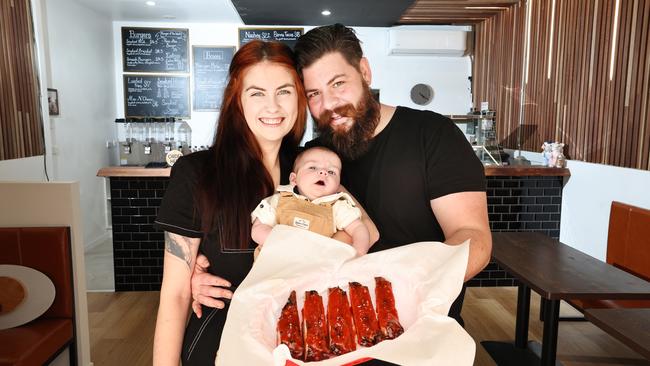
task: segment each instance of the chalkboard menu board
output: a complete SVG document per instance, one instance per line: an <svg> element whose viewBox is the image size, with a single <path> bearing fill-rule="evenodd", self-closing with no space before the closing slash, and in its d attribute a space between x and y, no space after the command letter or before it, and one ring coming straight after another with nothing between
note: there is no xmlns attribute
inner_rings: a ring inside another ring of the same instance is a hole
<svg viewBox="0 0 650 366"><path fill-rule="evenodd" d="M125 113L126 117L171 117L190 118L189 87L189 76L140 75L124 75L125 107Z"/></svg>
<svg viewBox="0 0 650 366"><path fill-rule="evenodd" d="M304 28L239 28L239 47L253 40L257 39L265 41L279 41L284 43L293 48L297 40L304 32Z"/></svg>
<svg viewBox="0 0 650 366"><path fill-rule="evenodd" d="M185 29L134 28L132 27L122 27L123 72L155 72L159 73L172 72L189 72L188 55L189 31Z"/></svg>
<svg viewBox="0 0 650 366"><path fill-rule="evenodd" d="M194 86L193 101L193 110L202 111L215 111L220 109L224 90L226 86L228 78L228 70L235 51L235 47L199 46L193 46L193 82Z"/></svg>

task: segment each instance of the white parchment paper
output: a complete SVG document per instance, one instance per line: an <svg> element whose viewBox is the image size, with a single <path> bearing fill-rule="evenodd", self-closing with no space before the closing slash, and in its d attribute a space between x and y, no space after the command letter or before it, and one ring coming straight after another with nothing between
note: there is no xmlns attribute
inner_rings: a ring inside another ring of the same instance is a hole
<svg viewBox="0 0 650 366"><path fill-rule="evenodd" d="M347 291L349 282L356 281L368 286L374 302L374 277L381 276L392 282L397 310L405 332L396 339L384 341L370 348L359 347L356 351L324 361L307 363L311 365L340 365L365 357L371 357L402 365L472 365L475 353L475 342L457 322L446 315L453 301L460 292L468 260L469 242L454 247L437 242L420 242L355 258L355 251L351 246L305 230L277 224L273 229L251 271L235 292L228 313L216 361L216 365L268 365L285 366L287 359L301 366L306 363L292 359L286 346L277 346L276 322L292 290L296 290L300 319L305 290L317 290L323 298L326 309L328 288L338 286Z"/></svg>

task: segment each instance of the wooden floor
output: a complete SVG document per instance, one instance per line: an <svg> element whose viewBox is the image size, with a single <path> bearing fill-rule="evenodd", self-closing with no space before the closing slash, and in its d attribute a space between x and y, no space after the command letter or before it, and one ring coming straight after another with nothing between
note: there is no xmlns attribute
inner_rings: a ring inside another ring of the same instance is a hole
<svg viewBox="0 0 650 366"><path fill-rule="evenodd" d="M120 293L88 293L88 301L90 325L91 357L95 366L132 365L152 365L152 346L158 300L158 292L122 292ZM516 287L479 288L473 287L468 289L462 314L466 322L466 329L478 344L474 365L491 365L495 364L479 343L484 340L511 340L514 336L516 301ZM641 365L650 365L648 361L590 323L586 322L568 322L562 321L559 328L558 359L566 366ZM533 292L531 303L530 339L540 341L542 333L542 324L538 319L539 297ZM561 313L567 315L577 314L568 307L562 307Z"/></svg>

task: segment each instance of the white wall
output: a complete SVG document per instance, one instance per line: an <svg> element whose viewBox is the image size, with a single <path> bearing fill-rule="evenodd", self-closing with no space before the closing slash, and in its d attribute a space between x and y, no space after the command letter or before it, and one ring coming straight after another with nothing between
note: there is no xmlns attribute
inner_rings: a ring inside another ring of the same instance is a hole
<svg viewBox="0 0 650 366"><path fill-rule="evenodd" d="M27 158L7 160L0 161L0 180L16 180L39 181L45 181L43 155L36 156Z"/></svg>
<svg viewBox="0 0 650 366"><path fill-rule="evenodd" d="M560 240L565 243L592 256L602 260L606 259L607 240L610 206L612 201L618 201L640 207L650 209L650 172L646 171L570 160L567 165L572 174L566 181L563 193L560 232Z"/></svg>
<svg viewBox="0 0 650 366"><path fill-rule="evenodd" d="M570 171L570 177L565 178L562 199L560 231L560 241L603 261L606 259L607 241L610 207L612 201L618 201L640 207L650 209L650 171L616 167L607 165L590 163L574 160L567 160L567 167ZM540 165L544 162L541 153L522 151L522 156L530 160L532 164ZM513 157L518 155L517 152L507 150Z"/></svg>
<svg viewBox="0 0 650 366"><path fill-rule="evenodd" d="M470 57L399 56L388 56L388 28L359 27L355 29L362 43L364 53L369 60L373 74L372 87L380 89L381 102L393 105L403 105L415 108L433 110L445 114L466 114L471 106L470 84L468 77L471 73ZM190 45L238 46L238 28L245 25L236 23L226 24L179 23L151 22L113 22L115 73L114 78L115 85L116 113L120 118L124 116L122 76L121 41L121 26L160 27L188 28L190 37ZM214 126L218 116L217 112L200 112L192 111L192 117L189 122L193 132L192 145L210 145L214 134ZM410 88L417 83L428 83L433 86L435 93L434 101L425 107L417 106L410 101ZM123 131L120 127L119 138L124 139ZM305 32L314 27L306 26ZM312 136L305 136L306 141ZM309 125L307 131L311 132Z"/></svg>
<svg viewBox="0 0 650 366"><path fill-rule="evenodd" d="M46 87L58 89L60 115L49 118L46 127L46 132L51 162L48 166L50 180L70 180L79 182L83 226L84 242L87 246L107 236L105 220L106 204L104 196L104 180L95 176L99 168L108 165L108 155L104 141L115 139L114 84L112 72L113 67L112 36L112 27L110 19L71 0L49 0L40 2L40 11L36 20L41 32L41 78ZM10 176L2 178L19 179Z"/></svg>
<svg viewBox="0 0 650 366"><path fill-rule="evenodd" d="M372 72L372 87L380 89L382 102L392 105L400 105L418 109L432 110L442 114L465 114L469 112L472 105L471 93L471 84L468 78L471 74L471 62L469 57L449 57L425 55L389 55L389 28L356 27L357 34L362 43L364 54L369 60ZM410 101L410 89L417 83L425 83L431 85L434 90L434 100L426 106L419 106ZM417 26L421 30L451 29L468 30L467 27L433 26Z"/></svg>

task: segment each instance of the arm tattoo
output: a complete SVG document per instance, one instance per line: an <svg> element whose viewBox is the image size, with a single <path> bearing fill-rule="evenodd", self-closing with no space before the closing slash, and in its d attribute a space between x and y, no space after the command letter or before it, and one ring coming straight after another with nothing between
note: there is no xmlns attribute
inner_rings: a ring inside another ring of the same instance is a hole
<svg viewBox="0 0 650 366"><path fill-rule="evenodd" d="M191 260L190 243L181 236L172 237L168 232L165 232L165 250L171 254L179 258L185 262L190 269Z"/></svg>

